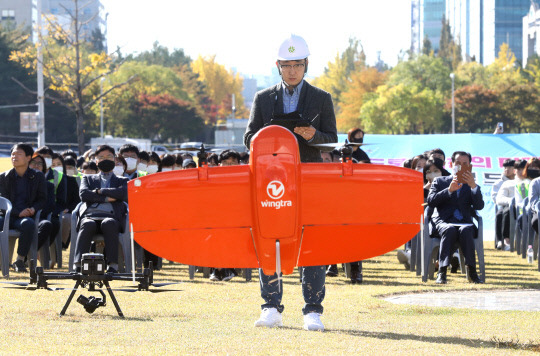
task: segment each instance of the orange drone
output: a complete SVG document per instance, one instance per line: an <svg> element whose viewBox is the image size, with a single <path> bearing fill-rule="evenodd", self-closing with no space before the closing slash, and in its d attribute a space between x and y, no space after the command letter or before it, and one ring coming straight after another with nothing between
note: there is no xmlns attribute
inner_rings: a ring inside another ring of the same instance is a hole
<svg viewBox="0 0 540 356"><path fill-rule="evenodd" d="M416 171L398 167L369 164L353 164L349 159L342 163L301 163L297 140L289 130L279 126L269 126L259 131L252 139L249 165L210 167L204 164L198 168L150 175L130 181L128 186L130 217L135 240L147 250L166 259L191 265L230 268L262 268L265 274L271 275L275 272L291 274L295 266L327 265L362 260L383 254L400 246L410 239L419 231L422 212L422 175Z"/></svg>

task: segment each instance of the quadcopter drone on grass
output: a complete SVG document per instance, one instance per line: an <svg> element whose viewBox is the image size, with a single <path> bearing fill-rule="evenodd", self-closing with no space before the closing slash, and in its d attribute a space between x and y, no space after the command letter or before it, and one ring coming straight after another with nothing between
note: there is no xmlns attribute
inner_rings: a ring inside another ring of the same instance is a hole
<svg viewBox="0 0 540 356"><path fill-rule="evenodd" d="M149 267L144 269L142 273L106 273L107 265L103 254L95 253L87 253L82 255L81 267L81 271L68 273L62 272L45 272L43 267L36 267L36 262L30 259L30 280L28 283L24 282L0 282L6 284L12 284L18 286L13 288L19 288L29 290L44 289L52 291L65 290L69 290L69 288L64 288L48 287L51 285L50 280L72 280L76 281L66 302L60 313L60 317L64 315L79 287L88 289L89 292L98 292L102 297L86 297L82 294L77 298L77 302L81 304L88 313L92 313L99 307L106 306L106 295L103 289L105 287L114 305L119 316L124 318L123 313L114 295L113 291L133 292L140 291L146 291L154 293L177 290L154 289L150 289L151 286L156 287L161 287L177 283L154 283L153 274L152 262L149 262ZM115 289L110 288L110 281L133 281L138 283L138 286L133 286Z"/></svg>

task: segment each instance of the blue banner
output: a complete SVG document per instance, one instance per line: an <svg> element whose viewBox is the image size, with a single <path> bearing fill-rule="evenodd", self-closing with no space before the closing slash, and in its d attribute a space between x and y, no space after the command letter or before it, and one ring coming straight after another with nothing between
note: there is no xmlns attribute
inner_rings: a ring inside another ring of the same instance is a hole
<svg viewBox="0 0 540 356"><path fill-rule="evenodd" d="M491 187L501 177L503 169L502 164L507 158L518 159L527 159L540 156L540 134L452 134L414 135L375 135L365 134L364 143L371 144L362 147L374 164L380 164L401 166L405 160L435 148L440 148L445 152L447 159L445 166L449 171L451 156L454 151L465 151L471 153L472 157L473 171L477 183L481 188L483 194L485 205L484 209L480 212L484 220L484 240L494 240L494 203L491 199ZM346 136L342 133L339 137L339 142L345 142Z"/></svg>

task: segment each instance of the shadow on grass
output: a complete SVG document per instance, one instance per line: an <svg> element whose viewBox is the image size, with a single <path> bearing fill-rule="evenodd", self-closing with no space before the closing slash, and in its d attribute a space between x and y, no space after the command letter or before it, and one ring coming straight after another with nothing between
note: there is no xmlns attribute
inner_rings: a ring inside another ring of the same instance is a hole
<svg viewBox="0 0 540 356"><path fill-rule="evenodd" d="M432 343L437 344L443 344L458 345L476 348L513 349L533 350L535 351L540 349L540 344L522 344L511 342L490 341L478 339L470 339L455 337L433 336L429 336L410 334L402 334L390 332L376 332L357 330L327 329L324 331L328 333L345 334L353 336L372 338L384 340L408 340ZM289 328L292 329L299 329L297 328Z"/></svg>

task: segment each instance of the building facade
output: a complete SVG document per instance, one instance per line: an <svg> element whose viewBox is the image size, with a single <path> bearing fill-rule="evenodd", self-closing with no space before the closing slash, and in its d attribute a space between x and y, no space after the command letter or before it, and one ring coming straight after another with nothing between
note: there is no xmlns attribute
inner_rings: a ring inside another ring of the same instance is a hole
<svg viewBox="0 0 540 356"><path fill-rule="evenodd" d="M536 55L540 56L540 6L534 1L532 1L530 7L529 11L526 16L523 17L523 25L522 32L523 30L522 47L523 67L527 66L528 59L532 56Z"/></svg>
<svg viewBox="0 0 540 356"><path fill-rule="evenodd" d="M7 24L21 26L29 32L33 33L33 37L36 41L35 26L37 19L37 0L0 0L0 24ZM100 0L79 0L79 21L81 25L82 36L87 39L91 39L94 32L99 30L103 36L102 43L104 49L106 50L106 14ZM56 17L60 25L66 29L72 26L71 18L67 13L74 13L75 7L75 0L41 0L42 13L45 15L52 15Z"/></svg>
<svg viewBox="0 0 540 356"><path fill-rule="evenodd" d="M421 53L423 42L426 36L430 41L435 54L438 51L441 31L442 27L442 20L446 12L446 0L411 0L411 53Z"/></svg>
<svg viewBox="0 0 540 356"><path fill-rule="evenodd" d="M446 17L449 21L453 36L461 45L464 58L468 60L474 60L485 65L492 63L497 56L502 44L507 43L518 60L522 62L523 42L523 18L528 12L531 5L531 0L446 0Z"/></svg>

